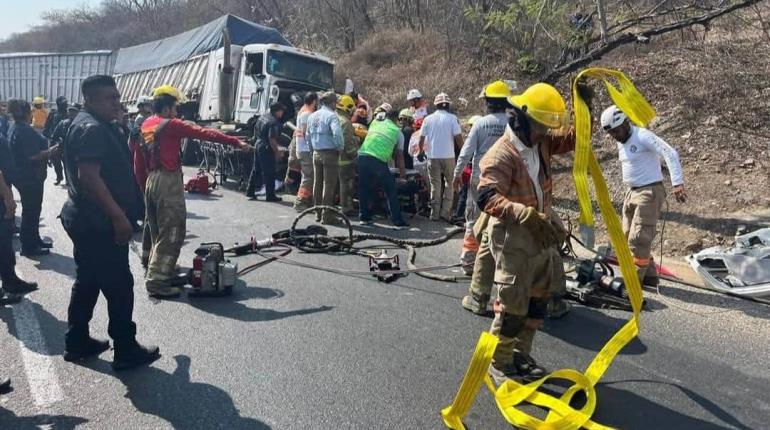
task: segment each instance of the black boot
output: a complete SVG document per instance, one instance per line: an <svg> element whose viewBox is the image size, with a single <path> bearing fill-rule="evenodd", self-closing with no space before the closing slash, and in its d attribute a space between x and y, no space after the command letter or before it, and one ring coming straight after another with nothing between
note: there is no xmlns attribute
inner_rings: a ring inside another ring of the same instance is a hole
<svg viewBox="0 0 770 430"><path fill-rule="evenodd" d="M64 360L70 362L79 361L88 358L92 356L96 356L109 349L110 345L109 341L96 339L89 336L80 341L72 342L65 347Z"/></svg>
<svg viewBox="0 0 770 430"><path fill-rule="evenodd" d="M124 344L116 344L114 358L112 365L113 370L118 371L125 370L149 364L157 360L160 356L159 348L156 346L143 346L135 341Z"/></svg>
<svg viewBox="0 0 770 430"><path fill-rule="evenodd" d="M3 306L8 304L12 304L19 303L21 300L23 296L18 294L9 294L5 293L1 288L0 290L0 306Z"/></svg>
<svg viewBox="0 0 770 430"><path fill-rule="evenodd" d="M11 382L9 378L4 377L0 376L0 392L5 392L11 388Z"/></svg>
<svg viewBox="0 0 770 430"><path fill-rule="evenodd" d="M3 282L3 288L7 293L14 294L25 294L34 291L38 289L38 284L34 282L27 282L17 277L9 281Z"/></svg>

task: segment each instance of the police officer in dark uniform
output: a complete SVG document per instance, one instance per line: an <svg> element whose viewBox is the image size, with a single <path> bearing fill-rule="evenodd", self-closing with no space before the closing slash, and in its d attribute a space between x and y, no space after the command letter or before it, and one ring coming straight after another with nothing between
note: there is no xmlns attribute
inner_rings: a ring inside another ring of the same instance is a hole
<svg viewBox="0 0 770 430"><path fill-rule="evenodd" d="M20 233L20 239L22 247L21 254L27 256L34 256L47 254L52 246L52 242L45 242L41 239L39 229L43 198L45 180L47 172L47 161L56 150L48 147L48 141L30 125L31 119L31 108L28 102L14 99L9 101L8 109L14 120L14 124L9 131L8 138L16 167L13 182L20 194L22 207L22 219Z"/></svg>
<svg viewBox="0 0 770 430"><path fill-rule="evenodd" d="M133 233L132 224L145 214L142 198L134 176L129 149L116 127L121 114L120 96L113 78L105 75L96 75L85 79L80 86L85 100L84 108L71 123L64 147L65 172L68 186L69 197L61 212L62 225L73 242L76 274L68 310L68 329L65 339L65 361L75 361L99 354L109 348L109 342L92 338L89 332L89 324L100 292L106 297L109 316L108 332L114 343L113 369L122 370L150 363L160 357L158 347L144 347L135 340L136 326L132 320L134 300L133 279L129 264L128 243Z"/></svg>
<svg viewBox="0 0 770 430"><path fill-rule="evenodd" d="M269 114L261 116L255 127L255 137L258 162L262 176L262 181L265 187L265 200L268 202L278 202L282 201L275 193L275 174L276 162L280 160L282 155L278 150L278 140L280 136L282 124L281 123L286 108L280 103L271 104Z"/></svg>
<svg viewBox="0 0 770 430"><path fill-rule="evenodd" d="M69 126L80 111L80 106L76 104L67 107L67 117L58 122L49 137L51 145L57 148L57 155L56 157L60 164L63 160L63 150L64 142ZM58 185L60 181L58 181L54 184Z"/></svg>
<svg viewBox="0 0 770 430"><path fill-rule="evenodd" d="M49 147L55 146L58 142L55 142L53 137L55 130L60 123L68 118L69 110L68 112L69 104L67 98L63 96L56 97L56 103L57 107L56 111L50 112L47 118L43 131L43 135L51 141ZM54 153L50 161L54 168L56 176L55 185L59 185L63 179L63 172L62 161L59 153Z"/></svg>
<svg viewBox="0 0 770 430"><path fill-rule="evenodd" d="M0 305L3 301L4 293L15 294L23 294L37 289L37 284L24 281L19 278L15 271L15 256L13 245L14 218L16 206L11 189L11 182L14 171L13 157L8 142L4 136L0 135L0 279L2 283L2 289L0 289Z"/></svg>

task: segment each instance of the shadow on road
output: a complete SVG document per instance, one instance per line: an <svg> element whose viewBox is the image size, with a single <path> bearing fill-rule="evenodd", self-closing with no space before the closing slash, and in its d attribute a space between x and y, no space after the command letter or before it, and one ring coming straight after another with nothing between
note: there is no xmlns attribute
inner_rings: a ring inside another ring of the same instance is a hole
<svg viewBox="0 0 770 430"><path fill-rule="evenodd" d="M191 381L190 376L191 359L187 356L178 355L173 357L177 366L172 374L152 366L119 373L114 373L106 361L100 360L88 363L88 368L118 379L126 386L127 391L125 395L139 412L156 416L166 421L175 429L207 429L220 428L227 429L270 430L269 426L263 422L253 418L241 416L230 394L218 387L209 384Z"/></svg>
<svg viewBox="0 0 770 430"><path fill-rule="evenodd" d="M75 277L75 265L74 260L71 256L55 253L49 253L51 254L35 257L33 261L35 261L34 266L37 270L44 271L52 271L73 278Z"/></svg>
<svg viewBox="0 0 770 430"><path fill-rule="evenodd" d="M72 430L81 424L87 423L89 421L85 418L63 415L50 415L44 414L32 416L16 416L15 413L0 406L0 428L4 429L25 430L55 429L58 430Z"/></svg>
<svg viewBox="0 0 770 430"><path fill-rule="evenodd" d="M687 388L676 384L650 380L625 380L597 384L596 389L599 401L594 419L599 423L617 428L630 429L639 429L668 428L682 430L725 430L730 429L751 430L731 414L710 400ZM639 383L645 383L666 385L677 388L706 411L726 425L719 425L683 414L630 391L611 386L620 383Z"/></svg>
<svg viewBox="0 0 770 430"><path fill-rule="evenodd" d="M25 340L19 338L16 321L13 317L13 308L21 305L30 306L33 313L40 327L40 331L43 335L42 342L36 341L23 344L29 350L42 355L51 355L49 356L63 355L64 351L64 335L67 329L67 323L58 319L39 304L28 299L24 299L24 302L0 308L0 321L4 322L9 334L23 342ZM95 336L99 337L100 333L94 333ZM1 425L0 429L4 429Z"/></svg>
<svg viewBox="0 0 770 430"><path fill-rule="evenodd" d="M588 307L574 305L572 311L562 319L556 320L547 320L541 330L546 333L572 345L588 350L596 352L600 351L611 337L625 324L628 320L615 318ZM637 355L646 353L647 347L636 337L619 354L626 355Z"/></svg>
<svg viewBox="0 0 770 430"><path fill-rule="evenodd" d="M232 295L219 298L188 298L183 302L199 310L219 316L245 322L264 322L328 311L334 308L330 306L325 306L287 311L279 311L271 309L250 307L240 302L255 299L270 299L284 296L283 291L270 288L247 286L241 279L235 287Z"/></svg>

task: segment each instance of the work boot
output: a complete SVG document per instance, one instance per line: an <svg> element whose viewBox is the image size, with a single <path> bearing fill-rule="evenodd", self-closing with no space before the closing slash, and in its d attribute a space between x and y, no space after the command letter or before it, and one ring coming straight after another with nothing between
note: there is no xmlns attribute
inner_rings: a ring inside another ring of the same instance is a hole
<svg viewBox="0 0 770 430"><path fill-rule="evenodd" d="M491 363L488 373L495 383L499 386L504 381L504 377L527 383L537 380L547 375L546 369L538 365L532 357L526 354L514 350L512 362L498 367L497 365Z"/></svg>
<svg viewBox="0 0 770 430"><path fill-rule="evenodd" d="M27 257L47 255L51 252L49 249L38 246L38 247L33 248L29 249L22 249L20 255Z"/></svg>
<svg viewBox="0 0 770 430"><path fill-rule="evenodd" d="M38 289L38 284L33 282L27 282L17 277L15 280L8 281L3 283L3 288L7 293L14 294L25 294L34 291Z"/></svg>
<svg viewBox="0 0 770 430"><path fill-rule="evenodd" d="M565 300L561 297L552 297L547 306L547 314L549 319L559 319L563 317L571 311L571 304Z"/></svg>
<svg viewBox="0 0 770 430"><path fill-rule="evenodd" d="M0 376L0 392L7 392L11 387L11 381L8 377Z"/></svg>
<svg viewBox="0 0 770 430"><path fill-rule="evenodd" d="M113 370L118 371L125 370L152 363L161 357L158 346L141 346L137 341L133 341L128 344L120 347L116 343L114 358L112 365Z"/></svg>
<svg viewBox="0 0 770 430"><path fill-rule="evenodd" d="M146 289L150 297L158 299L167 299L179 297L181 294L182 290L179 286L167 281L150 280L146 282Z"/></svg>
<svg viewBox="0 0 770 430"><path fill-rule="evenodd" d="M4 293L0 288L0 306L3 306L9 304L13 304L18 303L22 300L22 295L16 294L8 294Z"/></svg>
<svg viewBox="0 0 770 430"><path fill-rule="evenodd" d="M490 297L483 295L471 294L464 296L461 303L463 308L475 314L483 316L487 314L487 307Z"/></svg>
<svg viewBox="0 0 770 430"><path fill-rule="evenodd" d="M84 341L76 342L72 342L73 344L65 347L64 360L68 362L73 362L82 360L92 356L96 356L109 349L110 347L110 342L106 340L100 340L87 336Z"/></svg>

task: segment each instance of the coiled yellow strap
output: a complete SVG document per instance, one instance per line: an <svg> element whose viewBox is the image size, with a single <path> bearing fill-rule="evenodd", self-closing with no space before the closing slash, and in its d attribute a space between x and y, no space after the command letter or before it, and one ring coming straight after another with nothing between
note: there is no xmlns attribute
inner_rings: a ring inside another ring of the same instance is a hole
<svg viewBox="0 0 770 430"><path fill-rule="evenodd" d="M468 412L483 382L492 391L499 409L508 423L523 429L549 430L604 429L609 428L591 420L597 403L595 386L621 349L636 337L639 329L638 324L642 303L642 293L631 253L624 237L619 218L615 211L600 167L592 151L591 138L591 119L588 107L574 84L572 89L577 137L576 151L573 172L581 213L580 224L585 228L593 229L594 219L588 180L589 174L593 179L597 201L607 228L611 243L616 252L633 311L632 317L606 344L583 373L569 369L558 370L541 379L525 385L508 379L496 389L486 372L498 341L496 337L487 333L482 333L468 369L453 404L442 411L442 417L446 426L456 430L465 429L462 419ZM591 68L581 72L578 76L603 81L613 102L637 125L645 126L655 117L655 111L623 73L614 70L598 68ZM572 381L573 385L558 398L538 391L539 387L549 379L560 379ZM525 402L546 408L549 412L544 421L515 408ZM581 391L585 393L586 401L583 407L577 410L568 405L574 395Z"/></svg>

